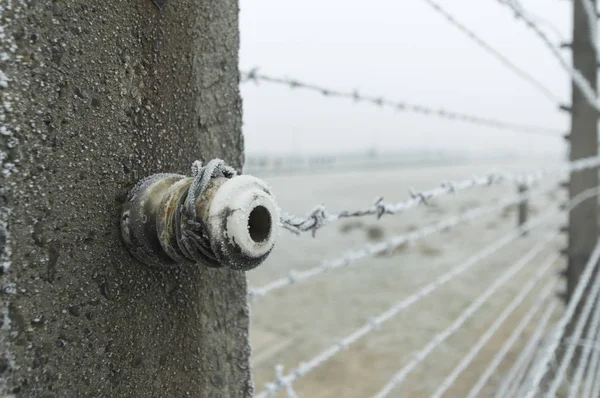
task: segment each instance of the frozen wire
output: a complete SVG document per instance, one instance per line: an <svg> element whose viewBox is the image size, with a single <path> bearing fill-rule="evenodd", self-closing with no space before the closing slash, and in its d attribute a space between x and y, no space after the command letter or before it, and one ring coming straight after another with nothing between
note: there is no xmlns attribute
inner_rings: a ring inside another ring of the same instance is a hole
<svg viewBox="0 0 600 398"><path fill-rule="evenodd" d="M576 341L579 340L586 324L589 320L590 314L593 308L593 304L597 299L600 292L600 271L593 281L592 286L588 295L589 299L585 301L582 311L578 315L574 330L571 339ZM576 347L575 343L567 346L566 351L562 357L558 370L549 388L548 394L554 396L559 388L569 366L569 363L575 352ZM592 271L597 262L597 260L592 266ZM596 245L600 247L600 240ZM591 271L588 278L591 278ZM600 259L600 254L596 256ZM586 284L588 282L581 282Z"/></svg>
<svg viewBox="0 0 600 398"><path fill-rule="evenodd" d="M553 253L545 264L539 269L531 280L523 286L520 292L494 321L493 323L485 332L460 362L442 383L438 389L433 393L432 397L439 398L450 388L460 375L469 365L476 356L497 330L503 325L506 320L523 301L539 280L550 268L561 255L558 253ZM475 396L485 383L487 376L480 385L476 385L478 391L471 390L469 397ZM556 282L548 284L546 297L550 293L550 289Z"/></svg>
<svg viewBox="0 0 600 398"><path fill-rule="evenodd" d="M587 338L578 339L576 340L572 338L568 338L563 342L560 344L567 345L574 345L578 347L587 348L591 351L596 350L600 350L600 344L598 344L595 340ZM590 326L592 326L591 323Z"/></svg>
<svg viewBox="0 0 600 398"><path fill-rule="evenodd" d="M573 316L576 308L591 277L594 270L595 266L600 258L600 244L597 245L589 259L577 285L572 295L565 312L559 320L555 331L552 335L548 345L541 360L537 363L532 371L532 377L528 382L528 386L524 398L533 398L539 389L539 385L547 370L549 364L559 343L567 325ZM595 197L598 193L598 188L594 189Z"/></svg>
<svg viewBox="0 0 600 398"><path fill-rule="evenodd" d="M551 21L535 13L530 10L523 10L524 13L530 17L533 21L539 25L544 25L552 31L557 39L558 39L560 43L564 43L567 41L564 37L560 29Z"/></svg>
<svg viewBox="0 0 600 398"><path fill-rule="evenodd" d="M241 82L253 82L257 84L264 82L286 86L293 89L301 89L316 92L326 97L333 98L345 98L354 100L357 103L367 103L379 107L386 107L401 112L410 112L452 120L505 130L529 134L557 137L564 132L552 128L524 125L490 118L482 117L441 109L403 102L382 97L371 96L362 94L358 90L350 91L342 91L314 84L307 83L294 79L283 77L277 77L259 73L258 67L245 72L241 72Z"/></svg>
<svg viewBox="0 0 600 398"><path fill-rule="evenodd" d="M346 210L336 214L329 214L323 205L318 206L304 217L287 214L281 216L280 222L283 227L297 234L310 231L315 235L317 230L332 222L347 218L361 217L374 215L380 218L384 215L401 213L419 205L426 205L433 199L450 195L476 187L484 187L506 182L530 185L548 176L558 176L566 173L579 171L600 166L600 156L593 156L556 166L523 173L512 173L506 172L490 173L482 177L477 176L457 182L451 181L442 182L438 187L423 191L410 191L411 196L408 200L390 204L383 202L383 198L378 198L374 205L360 210Z"/></svg>
<svg viewBox="0 0 600 398"><path fill-rule="evenodd" d="M275 372L276 378L275 383L267 384L267 389L282 383L281 379L284 375L283 370L283 365L279 364L278 363L275 367ZM285 387L287 398L298 398L297 394L296 393L292 387L291 384L286 384Z"/></svg>
<svg viewBox="0 0 600 398"><path fill-rule="evenodd" d="M597 335L600 324L600 311L598 306L600 303L600 294L596 296L595 305L596 310L594 312L589 325L586 331L586 342L583 346L582 352L578 359L576 367L574 372L568 397L573 398L577 396L584 373L585 370L590 363L592 354L592 348L599 350L595 343L592 339ZM590 302L593 300L587 300Z"/></svg>
<svg viewBox="0 0 600 398"><path fill-rule="evenodd" d="M530 230L547 221L553 213L548 212L543 216L528 222L519 229L511 232L469 257L465 261L421 288L415 293L401 300L388 309L330 347L322 351L307 362L301 364L295 369L286 375L281 377L274 383L268 383L263 391L257 394L254 398L266 398L291 384L325 362L344 349L380 326L380 325L444 285L448 282L472 267L480 261L494 253L520 237L524 231Z"/></svg>
<svg viewBox="0 0 600 398"><path fill-rule="evenodd" d="M516 17L523 19L528 27L539 37L550 50L557 59L565 71L567 71L575 85L577 86L588 103L597 110L600 111L600 106L598 103L596 91L591 86L588 80L582 75L580 71L572 67L563 57L559 48L555 46L545 33L534 23L531 17L526 14L526 12L518 0L497 0L502 4L506 5L515 13Z"/></svg>
<svg viewBox="0 0 600 398"><path fill-rule="evenodd" d="M590 397L596 397L600 396L600 375L598 375L595 382L593 390L592 389L592 394L596 394L594 395L590 395Z"/></svg>
<svg viewBox="0 0 600 398"><path fill-rule="evenodd" d="M588 396L593 397L600 397L600 372L598 372L597 371L596 376L592 390L592 394Z"/></svg>
<svg viewBox="0 0 600 398"><path fill-rule="evenodd" d="M494 398L502 398L516 396L514 390L518 389L521 380L531 362L534 358L535 352L550 321L552 315L555 311L558 305L558 301L551 301L548 305L545 311L542 315L532 335L512 366L496 393Z"/></svg>
<svg viewBox="0 0 600 398"><path fill-rule="evenodd" d="M478 45L486 51L494 56L505 66L521 78L529 83L549 99L554 102L560 104L560 98L556 95L547 87L533 76L515 64L509 59L482 39L473 31L468 28L440 6L438 3L432 0L423 0L444 17L449 23L453 25L466 35Z"/></svg>
<svg viewBox="0 0 600 398"><path fill-rule="evenodd" d="M437 223L407 234L397 236L385 242L367 246L362 249L348 253L339 258L323 262L319 265L302 271L291 270L287 276L272 281L261 287L251 287L248 292L251 298L261 297L271 292L300 282L325 273L331 270L346 267L361 259L383 253L401 245L416 241L437 233L449 230L457 226L482 216L522 202L547 191L539 192L528 191L528 193L522 194L515 199L507 200L496 206L487 207L483 206L466 212L461 215L452 217ZM515 174L506 174L501 177L492 177L488 176L483 178L489 184L499 180L508 181L526 181L530 184L545 176L555 174L556 170L573 172L582 170L600 165L600 157L590 157L573 162L562 168L540 170L531 173ZM454 188L453 192L469 188L469 184L475 184L480 180L479 176L454 184L445 184ZM419 193L417 197L425 197L424 202L443 194L438 190L432 190ZM409 208L418 202L405 202L404 207ZM400 204L395 204L396 208L400 208ZM499 173L494 176L501 176Z"/></svg>
<svg viewBox="0 0 600 398"><path fill-rule="evenodd" d="M599 53L598 48L598 41L596 27L596 21L598 17L596 12L595 7L591 0L581 0L583 8L586 14L588 21L588 27L590 39L597 57Z"/></svg>
<svg viewBox="0 0 600 398"><path fill-rule="evenodd" d="M555 280L549 282L542 290L533 306L529 310L514 329L509 337L504 343L500 350L497 352L488 366L470 390L468 394L468 398L476 397L495 371L519 337L520 337L525 329L556 287L558 282ZM558 256L553 258L556 260Z"/></svg>
<svg viewBox="0 0 600 398"><path fill-rule="evenodd" d="M504 200L499 204L492 206L481 206L465 212L460 215L451 217L409 233L396 236L385 242L369 245L361 249L347 253L339 258L322 262L320 265L300 271L292 270L287 276L274 280L259 288L249 287L249 294L251 298L262 297L275 290L290 286L338 268L346 267L364 258L388 252L399 246L415 242L437 233L451 230L458 226L481 217L501 210L554 190L554 187L539 191L528 191L510 199Z"/></svg>
<svg viewBox="0 0 600 398"><path fill-rule="evenodd" d="M592 353L589 368L588 366L587 372L584 383L582 396L585 397L590 397L590 396L595 378L598 373L598 366L600 362L600 350L597 349L592 351ZM600 327L596 334L596 341L600 341Z"/></svg>
<svg viewBox="0 0 600 398"><path fill-rule="evenodd" d="M550 242L558 236L558 233L553 233L547 237L540 243L535 246L529 251L518 261L508 268L509 269L468 306L451 325L438 334L426 345L421 350L414 354L407 364L403 366L379 392L372 396L372 398L382 398L386 397L400 384L405 380L409 373L425 360L429 354L450 336L462 327L466 321L472 317L477 311L487 300L510 280L548 246ZM509 304L509 308L520 304L527 294L543 274L553 263L557 257L553 257L551 262L542 267L542 272L536 273L532 281L526 284L520 294L516 297L517 299ZM434 393L434 397L439 397L453 382L455 377L459 372L452 372L450 378L443 382L442 389ZM460 368L467 361L462 361L458 368ZM496 327L495 323L491 328Z"/></svg>
<svg viewBox="0 0 600 398"><path fill-rule="evenodd" d="M303 363L286 375L278 378L275 383L268 383L263 391L257 394L254 398L265 398L271 396L283 388L290 386L293 382L319 366L344 349L377 328L383 323L418 301L472 267L480 261L520 237L524 231L530 230L547 221L553 213L548 211L545 215L526 223L519 229L508 234L471 256L467 260L423 287L414 294L403 299L390 308L332 346L324 350L307 362ZM566 211L575 208L582 202L600 193L600 188L596 187L582 192L570 201Z"/></svg>

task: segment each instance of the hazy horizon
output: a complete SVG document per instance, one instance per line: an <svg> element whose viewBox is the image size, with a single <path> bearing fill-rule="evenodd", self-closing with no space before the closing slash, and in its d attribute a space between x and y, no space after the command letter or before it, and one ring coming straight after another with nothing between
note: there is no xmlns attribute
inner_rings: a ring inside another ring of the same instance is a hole
<svg viewBox="0 0 600 398"><path fill-rule="evenodd" d="M515 123L568 131L569 115L557 109L557 105L516 75L447 21L423 0L400 2L392 0L375 0L371 2L343 0L291 2L268 0L257 2L242 0L240 19L241 42L240 67L243 71L258 67L261 73L281 77L288 77L336 89L352 91L358 89L361 93ZM354 104L352 100L327 98L315 93L264 83L259 85L249 82L242 85L246 150L249 154L266 153L320 153L349 152L373 147L379 150L443 150L482 154L507 151L523 155L563 154L565 147L562 134L552 137L537 136L376 107L369 104ZM438 0L439 4L461 22L520 67L534 75L566 104L570 103L570 78L542 42L511 11L496 0L473 2L454 0ZM557 44L571 36L571 3L528 0L521 3L541 21L551 21L540 25ZM570 51L564 50L563 56L570 60Z"/></svg>

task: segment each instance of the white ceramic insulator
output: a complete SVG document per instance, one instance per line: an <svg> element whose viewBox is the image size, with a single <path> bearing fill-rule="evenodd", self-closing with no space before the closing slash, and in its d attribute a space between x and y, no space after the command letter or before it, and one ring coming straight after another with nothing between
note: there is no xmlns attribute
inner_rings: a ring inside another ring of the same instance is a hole
<svg viewBox="0 0 600 398"><path fill-rule="evenodd" d="M273 247L275 243L279 221L279 209L267 183L255 177L247 175L241 175L229 179L220 186L212 198L209 210L209 220L213 238L218 237L223 237L229 241L228 243L239 247L244 255L251 258L258 258L268 253ZM224 224L222 216L226 215L227 219ZM250 221L252 215L254 223ZM257 232L256 222L259 224Z"/></svg>

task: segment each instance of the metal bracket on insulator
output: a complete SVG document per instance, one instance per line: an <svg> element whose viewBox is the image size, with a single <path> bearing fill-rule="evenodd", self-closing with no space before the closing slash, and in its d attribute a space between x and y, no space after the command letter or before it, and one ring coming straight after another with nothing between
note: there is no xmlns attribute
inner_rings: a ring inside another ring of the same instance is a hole
<svg viewBox="0 0 600 398"><path fill-rule="evenodd" d="M225 267L236 270L247 271L259 265L267 258L274 246L279 227L279 208L270 189L264 181L250 175L237 175L236 171L219 159L214 159L204 166L199 162L193 162L192 177L176 174L155 174L139 181L129 193L122 210L121 225L122 236L130 252L139 260L148 265L165 267L196 263L211 267Z"/></svg>

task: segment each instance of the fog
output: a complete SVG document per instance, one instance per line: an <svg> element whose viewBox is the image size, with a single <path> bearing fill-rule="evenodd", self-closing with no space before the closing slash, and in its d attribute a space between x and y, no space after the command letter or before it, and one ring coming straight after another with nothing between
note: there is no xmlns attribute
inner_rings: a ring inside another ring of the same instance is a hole
<svg viewBox="0 0 600 398"><path fill-rule="evenodd" d="M248 70L258 66L261 73L291 78L341 90L358 90L365 94L511 122L568 131L569 115L558 110L556 102L551 100L476 44L422 0L330 0L324 1L242 0L240 18L241 41L240 70ZM241 86L244 110L244 133L247 153L339 153L374 148L378 150L442 150L475 153L512 152L525 155L559 154L565 149L561 135L546 137L526 134L376 107L370 104L356 104L347 99L326 98L318 94L266 83L256 84L249 82ZM570 78L546 47L523 22L516 19L510 9L495 0L437 0L445 9L497 50L538 79L564 103L570 103ZM522 3L557 45L571 36L571 1L523 0ZM570 60L569 49L562 54Z"/></svg>

